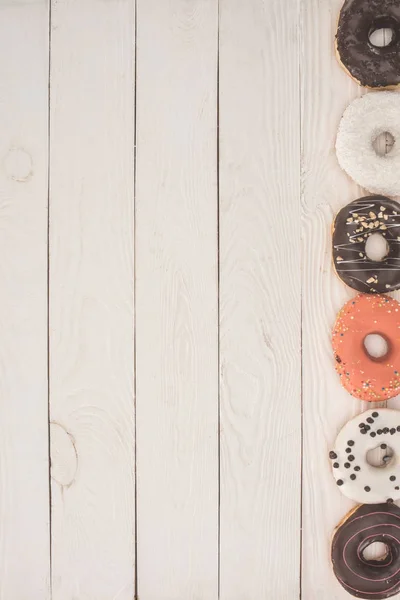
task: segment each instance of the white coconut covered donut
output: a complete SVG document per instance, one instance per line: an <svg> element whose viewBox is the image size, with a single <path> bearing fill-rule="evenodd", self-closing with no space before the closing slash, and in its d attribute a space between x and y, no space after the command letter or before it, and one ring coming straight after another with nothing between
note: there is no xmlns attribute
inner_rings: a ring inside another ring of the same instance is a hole
<svg viewBox="0 0 400 600"><path fill-rule="evenodd" d="M400 499L400 411L388 409L377 409L366 411L347 422L338 435L333 450L328 454L331 460L333 474L337 484L344 495L360 503L375 504ZM367 453L380 446L386 453L385 466L372 466L367 461ZM390 448L394 454L390 458Z"/></svg>
<svg viewBox="0 0 400 600"><path fill-rule="evenodd" d="M400 195L400 94L393 92L378 92L367 94L353 101L346 109L340 123L336 143L336 152L339 163L343 170L358 184L371 192L393 196ZM394 139L394 144L391 150L384 156L379 156L372 145L379 135L386 132L390 133Z"/></svg>

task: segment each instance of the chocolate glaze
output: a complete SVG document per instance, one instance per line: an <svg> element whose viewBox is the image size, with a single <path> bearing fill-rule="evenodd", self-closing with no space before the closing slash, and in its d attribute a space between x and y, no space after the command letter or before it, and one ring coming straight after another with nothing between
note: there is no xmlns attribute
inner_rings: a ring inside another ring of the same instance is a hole
<svg viewBox="0 0 400 600"><path fill-rule="evenodd" d="M352 202L339 211L335 219L332 242L333 246L333 262L338 275L348 286L360 292L369 293L384 293L400 288L400 204L383 196L367 196ZM374 261L368 258L365 252L365 246L367 238L374 233L380 233L387 241L389 250L387 256L381 261Z"/></svg>
<svg viewBox="0 0 400 600"><path fill-rule="evenodd" d="M331 554L334 572L338 580L348 593L358 598L367 598L373 600L378 600L388 598L400 592L400 509L392 503L372 505L363 504L350 514L346 519L336 530L332 541ZM382 542L387 546L388 552L382 560L368 560L364 558L363 551L374 542Z"/></svg>
<svg viewBox="0 0 400 600"><path fill-rule="evenodd" d="M336 41L340 61L354 79L358 81L361 85L373 88L382 88L400 85L400 0L345 0L340 13ZM385 47L376 47L369 40L369 35L374 31L383 28L391 28L393 32L392 41Z"/></svg>

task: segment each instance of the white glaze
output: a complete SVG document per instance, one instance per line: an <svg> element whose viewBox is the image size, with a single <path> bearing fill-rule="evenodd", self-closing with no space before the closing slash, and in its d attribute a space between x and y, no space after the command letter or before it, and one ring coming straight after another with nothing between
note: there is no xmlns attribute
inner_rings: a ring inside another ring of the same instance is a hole
<svg viewBox="0 0 400 600"><path fill-rule="evenodd" d="M338 458L331 458L331 464L339 463L339 468L332 468L335 481L342 480L343 484L339 488L344 495L358 502L371 504L384 502L390 499L396 500L400 498L400 490L394 489L400 486L400 431L396 431L400 423L400 411L389 409L376 408L364 412L347 422L338 435L333 450ZM393 450L394 454L387 466L377 467L370 465L367 461L367 453L381 445L385 444ZM360 423L366 423L370 428L367 433L361 434ZM395 433L376 433L384 428L395 429ZM367 423L367 418L373 418L375 423ZM349 446L348 441L353 440L355 445ZM349 469L344 467L346 463L351 465ZM353 474L357 477L353 480L349 477ZM356 466L360 467L360 471L354 471ZM371 437L371 432L376 432L375 437ZM354 456L354 460L348 460L349 456ZM365 490L366 485L370 487L370 491ZM345 452L350 446L351 452ZM378 417L371 416L378 412ZM394 476L395 482L389 479Z"/></svg>
<svg viewBox="0 0 400 600"><path fill-rule="evenodd" d="M358 184L371 192L394 196L400 195L400 94L392 92L376 92L356 99L346 108L340 123L336 143L336 152L339 163L343 170ZM383 156L378 155L373 146L374 140L384 132L390 133L394 139L394 144L389 153Z"/></svg>

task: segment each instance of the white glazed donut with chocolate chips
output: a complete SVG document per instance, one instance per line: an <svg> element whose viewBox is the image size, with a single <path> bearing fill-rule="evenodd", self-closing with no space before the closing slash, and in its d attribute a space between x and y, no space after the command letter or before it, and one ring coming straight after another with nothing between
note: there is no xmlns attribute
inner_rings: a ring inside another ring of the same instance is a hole
<svg viewBox="0 0 400 600"><path fill-rule="evenodd" d="M375 504L400 499L400 411L388 409L376 409L366 411L347 422L338 435L333 450L328 454L331 460L333 474L337 484L344 495L360 503ZM379 447L388 452L384 466L375 467L367 462L367 452ZM389 449L393 450L393 455L389 457Z"/></svg>

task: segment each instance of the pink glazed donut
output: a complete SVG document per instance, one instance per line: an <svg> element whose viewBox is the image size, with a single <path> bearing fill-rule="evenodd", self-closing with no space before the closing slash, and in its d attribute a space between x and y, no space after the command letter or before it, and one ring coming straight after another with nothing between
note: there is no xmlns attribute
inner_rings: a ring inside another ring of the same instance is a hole
<svg viewBox="0 0 400 600"><path fill-rule="evenodd" d="M383 401L400 394L400 304L395 300L384 295L360 294L343 306L338 315L333 329L332 344L334 352L336 369L341 379L341 383L350 394L361 400L372 402ZM388 346L388 352L380 358L373 358L367 352L364 345L365 337L370 334L378 334L384 338Z"/></svg>

